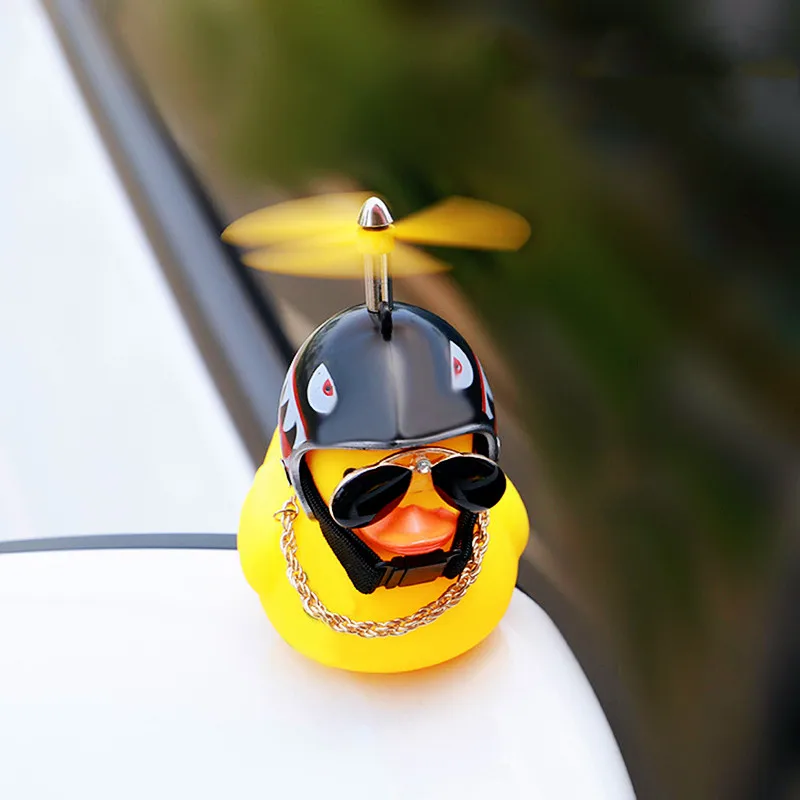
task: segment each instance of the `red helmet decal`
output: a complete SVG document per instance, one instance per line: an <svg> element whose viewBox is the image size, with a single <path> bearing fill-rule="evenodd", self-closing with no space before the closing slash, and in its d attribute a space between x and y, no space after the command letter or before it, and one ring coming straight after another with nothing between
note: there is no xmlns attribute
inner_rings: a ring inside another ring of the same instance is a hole
<svg viewBox="0 0 800 800"><path fill-rule="evenodd" d="M298 400L295 378L295 365L297 361L297 356L295 356L285 379L280 398L279 415L278 423L281 446L282 457L286 458L294 448L307 440L307 429Z"/></svg>

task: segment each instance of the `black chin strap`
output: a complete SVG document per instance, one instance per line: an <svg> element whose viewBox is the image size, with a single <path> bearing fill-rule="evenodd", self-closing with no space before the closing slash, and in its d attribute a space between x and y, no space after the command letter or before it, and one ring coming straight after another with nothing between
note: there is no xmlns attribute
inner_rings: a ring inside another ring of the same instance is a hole
<svg viewBox="0 0 800 800"><path fill-rule="evenodd" d="M372 549L350 530L339 525L334 521L315 484L309 468L303 459L300 465L300 476L301 488L328 544L344 568L357 591L363 594L371 594L380 586L391 588L429 582L441 577L453 579L463 571L472 556L472 541L477 515L463 510L459 516L452 548L448 553L440 549L431 552L412 556L397 556L387 562L381 559Z"/></svg>

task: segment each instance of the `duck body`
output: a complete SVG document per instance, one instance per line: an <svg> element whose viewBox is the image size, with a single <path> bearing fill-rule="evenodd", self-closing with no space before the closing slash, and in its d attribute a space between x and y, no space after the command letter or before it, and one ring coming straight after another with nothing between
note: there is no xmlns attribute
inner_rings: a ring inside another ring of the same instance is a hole
<svg viewBox="0 0 800 800"><path fill-rule="evenodd" d="M277 431L243 505L238 536L238 548L245 577L257 594L273 626L288 644L314 661L333 667L359 672L376 673L404 672L432 666L462 655L486 638L498 623L508 607L516 583L518 564L529 535L528 519L522 500L510 481L500 502L491 510L488 528L489 541L479 574L460 602L429 624L399 636L371 638L335 631L322 621L312 618L305 610L300 596L288 579L286 561L280 545L282 525L275 515L294 494L283 469L279 436ZM308 578L308 584L328 609L358 621L384 621L410 615L438 598L453 581L443 577L427 583L385 589L380 587L368 595L358 592L327 543L317 522L300 511L293 523L298 557ZM357 468L379 458L386 453L352 449L310 453L313 476L324 497L346 468ZM430 498L426 504L433 506L439 498Z"/></svg>

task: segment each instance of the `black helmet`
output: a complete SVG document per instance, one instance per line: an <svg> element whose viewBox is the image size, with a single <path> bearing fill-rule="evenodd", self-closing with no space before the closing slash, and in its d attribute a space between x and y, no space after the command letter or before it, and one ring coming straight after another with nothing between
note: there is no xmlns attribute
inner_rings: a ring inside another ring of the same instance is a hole
<svg viewBox="0 0 800 800"><path fill-rule="evenodd" d="M364 304L335 315L316 330L300 348L286 376L280 400L279 425L283 463L300 502L309 516L315 516L300 480L300 465L307 450L324 448L392 450L422 445L466 433L475 433L480 453L496 460L499 451L492 394L480 363L461 335L443 319L424 309L401 303L393 303L391 335L385 337Z"/></svg>
<svg viewBox="0 0 800 800"><path fill-rule="evenodd" d="M461 512L452 551L422 556L397 557L384 563L358 536L334 522L315 485L304 457L309 450L326 448L391 450L421 446L461 434L474 433L477 452L497 461L499 451L493 397L483 369L468 344L452 326L431 312L408 304L394 303L389 316L380 319L363 304L343 311L319 326L299 349L289 369L281 393L278 423L284 468L304 511L319 522L323 534L357 589L368 594L380 585L390 587L432 580L441 576L456 578L471 557L475 514Z"/></svg>

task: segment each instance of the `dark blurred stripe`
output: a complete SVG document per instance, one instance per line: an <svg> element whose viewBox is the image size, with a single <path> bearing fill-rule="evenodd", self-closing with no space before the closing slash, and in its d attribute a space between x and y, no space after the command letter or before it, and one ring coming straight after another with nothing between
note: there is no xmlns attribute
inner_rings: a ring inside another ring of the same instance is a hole
<svg viewBox="0 0 800 800"><path fill-rule="evenodd" d="M119 534L74 536L5 541L0 541L0 554L89 550L130 549L195 549L236 550L236 534L147 533L147 534Z"/></svg>
<svg viewBox="0 0 800 800"><path fill-rule="evenodd" d="M218 239L222 226L215 210L142 90L122 64L118 48L110 42L90 6L85 0L45 0L45 5L110 154L150 240L196 342L253 460L260 463L275 425L280 386L293 351L268 299L230 249Z"/></svg>

